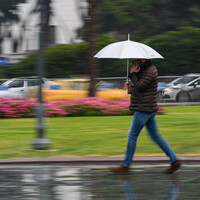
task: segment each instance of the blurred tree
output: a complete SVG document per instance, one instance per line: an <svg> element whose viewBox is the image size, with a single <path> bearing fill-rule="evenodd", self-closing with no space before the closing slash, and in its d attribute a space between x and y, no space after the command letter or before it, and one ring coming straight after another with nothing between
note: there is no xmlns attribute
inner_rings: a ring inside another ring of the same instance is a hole
<svg viewBox="0 0 200 200"><path fill-rule="evenodd" d="M97 13L97 25L99 34L109 34L116 38L120 40L127 38L127 34L131 33L133 40L140 41L144 39L148 38L166 31L174 30L178 27L187 26L191 26L200 27L200 11L200 1L194 0L189 1L187 0L143 0L139 1L125 0L117 0L113 1L107 0L102 0L98 2ZM78 32L84 37L85 32L85 27Z"/></svg>
<svg viewBox="0 0 200 200"><path fill-rule="evenodd" d="M83 42L76 44L66 44L49 47L45 48L45 59L46 67L48 68L47 73L47 77L62 77L66 78L72 75L76 75L85 74L89 76L88 63L88 54L89 46L87 42ZM34 53L29 56L20 62L14 65L8 67L2 66L1 78L8 78L22 76L30 76L35 74L35 68L36 54ZM102 59L98 61L103 64L102 69L102 75L107 76L106 69L112 76L116 76L119 69L113 70L112 65L112 61L109 59ZM110 37L102 35L102 36L97 37L97 49L99 50L105 46L111 43L117 41ZM5 68L6 70L2 70Z"/></svg>
<svg viewBox="0 0 200 200"><path fill-rule="evenodd" d="M126 0L122 1L120 0L110 1L106 0L102 0L99 4L98 11L98 21L99 33L109 33L115 37L119 39L126 39L128 33L132 33L134 40L138 40L149 36L154 34L158 27L158 21L155 16L151 14L152 6L153 8L151 1L147 0L136 1Z"/></svg>
<svg viewBox="0 0 200 200"><path fill-rule="evenodd" d="M160 75L182 75L188 73L200 73L200 65L199 67L200 59L199 55L200 53L200 28L188 27L183 27L173 31L168 31L164 33L143 41L142 42L150 46L156 50L164 56L165 60L153 60L158 69ZM88 58L87 54L89 47L88 42L82 42L84 43L59 45L52 47L47 47L45 51L46 63L48 70L47 77L54 78L66 78L74 75L89 74L85 67L88 65ZM22 76L27 76L34 75L35 58L35 54L33 54L28 57L19 63L15 65L7 67L8 70L5 70L5 67L0 68L1 72L1 78L8 78ZM126 77L126 59L99 59L100 74L98 75L101 77ZM97 37L97 51L111 43L116 42L116 40L106 35L101 35Z"/></svg>
<svg viewBox="0 0 200 200"><path fill-rule="evenodd" d="M45 50L45 64L47 69L46 76L49 77L62 77L66 78L71 76L72 75L76 75L85 74L89 72L85 70L85 66L87 66L88 65L86 57L87 57L88 45L87 43L80 43L78 44L66 44L49 47L48 46ZM8 70L4 71L5 76L9 78L13 77L26 76L30 76L35 75L36 53L34 53L29 56L20 62L14 65L7 67Z"/></svg>
<svg viewBox="0 0 200 200"><path fill-rule="evenodd" d="M200 24L198 23L193 23L200 20L200 16L198 10L199 12L200 6L200 1L193 0L187 1L189 0L165 0L162 6L158 8L160 13L159 16L163 22L164 28L165 31L172 30L176 29L177 27L190 26L200 27Z"/></svg>
<svg viewBox="0 0 200 200"><path fill-rule="evenodd" d="M17 21L20 19L15 11L17 10L17 6L19 3L23 3L27 0L9 0L3 1L1 0L0 3L0 55L2 51L2 49L1 48L3 40L7 37L11 37L11 33L9 31L9 27L13 21ZM16 48L18 44L17 41L14 41L13 48L13 49L17 49ZM4 30L2 30L2 25L4 25Z"/></svg>
<svg viewBox="0 0 200 200"><path fill-rule="evenodd" d="M143 41L145 44L149 45L154 48L159 52L161 53L165 59L166 60L155 60L154 62L156 65L158 69L160 75L182 75L188 73L200 73L200 57L198 56L200 53L200 28L188 27L181 27L174 31L169 31L151 38Z"/></svg>

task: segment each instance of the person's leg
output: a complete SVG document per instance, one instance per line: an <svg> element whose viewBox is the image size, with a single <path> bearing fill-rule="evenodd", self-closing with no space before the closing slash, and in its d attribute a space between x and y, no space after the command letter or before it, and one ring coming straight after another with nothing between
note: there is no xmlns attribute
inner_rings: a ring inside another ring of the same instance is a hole
<svg viewBox="0 0 200 200"><path fill-rule="evenodd" d="M170 159L170 160L172 163L176 161L177 160L177 156L176 155L164 138L160 135L157 127L156 119L155 117L156 113L153 113L151 117L146 124L146 127L149 133L149 134L151 137L160 147Z"/></svg>
<svg viewBox="0 0 200 200"><path fill-rule="evenodd" d="M127 146L125 159L123 163L122 164L124 167L129 168L132 162L132 159L135 152L136 148L137 139L142 129L145 125L149 118L149 117L148 113L144 113L136 111L134 114L133 120L128 133L128 141Z"/></svg>

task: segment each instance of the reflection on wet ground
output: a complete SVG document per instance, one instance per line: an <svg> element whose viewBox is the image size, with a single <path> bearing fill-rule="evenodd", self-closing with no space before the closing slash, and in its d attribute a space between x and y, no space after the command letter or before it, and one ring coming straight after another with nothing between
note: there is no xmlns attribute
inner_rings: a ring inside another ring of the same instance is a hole
<svg viewBox="0 0 200 200"><path fill-rule="evenodd" d="M35 166L31 167L1 168L0 171L0 177L1 181L0 192L0 199L9 200L15 199L16 200L20 199L21 200L28 199L33 200L38 199L47 200L90 200L97 199L101 200L105 199L120 200L175 200L187 200L200 199L200 167L183 167L174 175L167 175L162 173L163 168L159 167L138 168L134 168L132 173L118 175L113 173L107 168L90 168L82 167L44 166Z"/></svg>

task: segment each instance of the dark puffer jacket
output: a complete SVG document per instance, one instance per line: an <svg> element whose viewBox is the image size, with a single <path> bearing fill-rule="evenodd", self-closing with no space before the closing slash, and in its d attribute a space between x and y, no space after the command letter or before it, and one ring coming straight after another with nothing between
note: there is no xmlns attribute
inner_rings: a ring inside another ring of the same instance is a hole
<svg viewBox="0 0 200 200"><path fill-rule="evenodd" d="M133 85L133 89L131 93L131 95L130 110L144 112L155 112L158 110L157 101L157 89L158 77L158 73L156 67L152 64L150 60L147 60L141 67L139 72L137 73L131 73L129 77L131 80Z"/></svg>

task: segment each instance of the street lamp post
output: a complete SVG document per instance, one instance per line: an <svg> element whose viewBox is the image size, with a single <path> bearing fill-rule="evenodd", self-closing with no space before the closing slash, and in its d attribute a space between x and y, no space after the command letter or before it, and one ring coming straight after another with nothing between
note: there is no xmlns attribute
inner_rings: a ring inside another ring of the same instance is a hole
<svg viewBox="0 0 200 200"><path fill-rule="evenodd" d="M38 97L37 116L37 130L38 134L36 139L33 141L32 146L35 149L47 149L49 148L51 143L50 140L46 139L45 136L45 110L42 93L42 77L44 77L44 70L45 72L44 65L45 67L44 60L44 44L46 32L45 24L46 20L46 8L45 4L46 0L39 0L40 5L40 9L41 27L39 34L39 48L37 58L37 72L39 79L39 83Z"/></svg>

